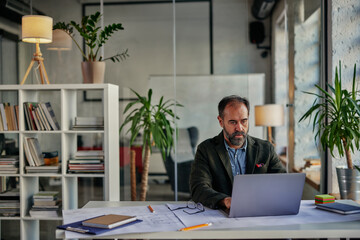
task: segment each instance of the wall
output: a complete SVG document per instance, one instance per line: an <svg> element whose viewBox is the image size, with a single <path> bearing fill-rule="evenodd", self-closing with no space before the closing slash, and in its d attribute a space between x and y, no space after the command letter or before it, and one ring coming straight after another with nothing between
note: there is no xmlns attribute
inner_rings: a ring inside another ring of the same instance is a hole
<svg viewBox="0 0 360 240"><path fill-rule="evenodd" d="M312 130L312 121L307 120L302 122L298 122L301 117L312 105L316 97L305 94L304 91L308 92L319 93L315 85L320 83L320 68L321 64L320 55L320 40L321 20L320 22L321 13L320 8L306 19L301 16L300 21L296 23L295 30L295 104L294 113L295 123L294 127L295 135L295 149L294 151L295 167L299 168L304 166L303 158L314 157L320 157L317 147L318 143L315 142L314 138L315 134Z"/></svg>
<svg viewBox="0 0 360 240"><path fill-rule="evenodd" d="M255 48L257 47L249 42L248 31L248 21L252 21L253 17L249 13L252 2L252 0L229 0L225 1L217 0L213 0L213 7L214 69L214 74L264 73L266 74L266 82L269 82L271 78L270 63L270 57L263 58L260 55L262 51ZM70 52L55 52L45 51L45 47L42 47L48 71L52 82L55 83L81 83L81 73L80 68L81 56L73 44L73 50ZM81 14L81 4L77 1L68 0L60 1L51 0L47 1L37 0L33 0L33 6L54 18L54 22L61 21L67 22L71 20L79 21ZM126 85L123 85L122 81L117 80L120 87L131 87L142 92L147 92L142 90L147 84L148 78L134 79ZM266 41L263 45L268 45L269 41L269 20L264 21L266 28ZM188 47L191 52L192 40L191 36L196 33L188 32ZM137 71L142 71L142 68L146 69L146 65L137 66ZM172 66L171 69L164 69L164 75L172 72ZM112 77L118 79L127 77L118 74ZM266 92L266 100L270 99L270 92ZM149 74L163 74L157 71ZM130 56L130 61L135 61L133 56ZM107 71L107 79L112 78ZM172 49L170 49L168 54L172 56ZM117 63L117 67L120 68L122 63ZM183 69L180 74L187 74ZM152 42L148 42L148 46L151 47ZM203 61L203 59L196 59L196 61ZM126 41L122 43L126 47ZM189 74L195 74L192 70ZM141 12L137 13L141 17Z"/></svg>
<svg viewBox="0 0 360 240"><path fill-rule="evenodd" d="M332 65L333 63L332 71L333 71L331 83L334 81L335 72L335 68L341 60L342 64L342 83L345 85L347 89L351 89L351 86L354 64L357 64L357 70L356 79L358 85L360 72L359 67L360 46L359 42L360 30L359 26L360 24L360 1L354 0L333 0L332 3ZM346 165L346 162L345 158L335 157L333 160L333 167L332 171L333 177L333 191L338 193L338 185L335 170L335 166ZM353 155L353 163L359 165L360 163L360 155L358 151Z"/></svg>

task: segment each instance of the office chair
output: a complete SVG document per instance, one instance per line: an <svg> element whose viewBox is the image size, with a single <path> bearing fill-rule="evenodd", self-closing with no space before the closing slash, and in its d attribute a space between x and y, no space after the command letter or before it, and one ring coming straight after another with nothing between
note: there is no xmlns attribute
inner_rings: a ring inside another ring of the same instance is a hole
<svg viewBox="0 0 360 240"><path fill-rule="evenodd" d="M175 175L174 170L175 156L177 162L178 192L190 193L189 186L189 180L192 162L194 161L195 151L196 145L198 141L199 133L197 127L191 127L187 128L179 128L178 131L177 146L176 151L177 149L176 157L174 152L172 151L164 160L165 167L170 181L172 191L176 190L175 189Z"/></svg>

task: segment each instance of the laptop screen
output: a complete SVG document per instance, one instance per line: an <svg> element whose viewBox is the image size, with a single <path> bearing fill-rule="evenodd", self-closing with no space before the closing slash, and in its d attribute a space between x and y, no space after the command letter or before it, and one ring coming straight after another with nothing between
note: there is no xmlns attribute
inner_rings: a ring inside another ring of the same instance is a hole
<svg viewBox="0 0 360 240"><path fill-rule="evenodd" d="M298 213L302 196L305 179L305 173L284 173L280 174L263 174L241 175L236 175L234 179L231 204L229 217L243 217L266 216L289 215Z"/></svg>

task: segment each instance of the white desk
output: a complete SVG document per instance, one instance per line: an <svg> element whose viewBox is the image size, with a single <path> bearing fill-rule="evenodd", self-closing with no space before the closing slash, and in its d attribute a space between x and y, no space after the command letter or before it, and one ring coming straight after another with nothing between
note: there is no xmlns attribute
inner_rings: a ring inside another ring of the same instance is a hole
<svg viewBox="0 0 360 240"><path fill-rule="evenodd" d="M238 229L213 229L209 230L203 229L199 229L195 231L189 231L183 232L177 231L131 234L124 234L116 236L103 236L98 238L105 239L169 239L238 239L287 238L360 238L360 221L353 221L351 222L325 223L298 224L282 226L249 227ZM114 207L131 206L141 206L163 204L170 202L131 202L127 201L117 202L95 201L91 201L84 206L84 208ZM65 234L63 230L56 230L56 238L65 238ZM96 235L91 238L96 238Z"/></svg>

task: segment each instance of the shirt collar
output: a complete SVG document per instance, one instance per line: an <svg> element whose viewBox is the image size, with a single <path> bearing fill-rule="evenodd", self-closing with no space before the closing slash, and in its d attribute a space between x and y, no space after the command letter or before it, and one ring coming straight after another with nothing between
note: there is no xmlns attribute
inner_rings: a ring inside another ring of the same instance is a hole
<svg viewBox="0 0 360 240"><path fill-rule="evenodd" d="M238 149L245 151L246 151L247 147L247 139L246 137L244 145L240 148ZM224 140L225 146L227 150L232 149L230 150L235 150L235 149L230 147L227 143L224 137Z"/></svg>

